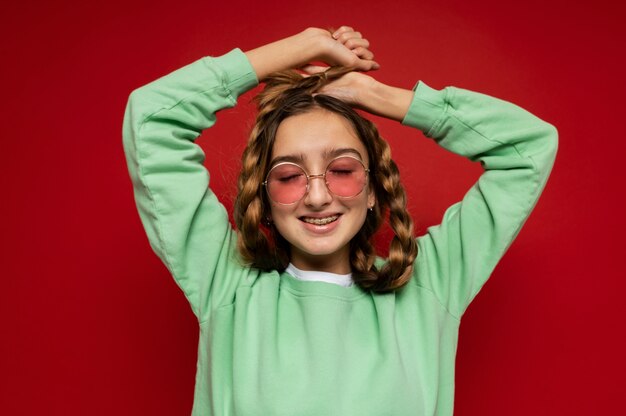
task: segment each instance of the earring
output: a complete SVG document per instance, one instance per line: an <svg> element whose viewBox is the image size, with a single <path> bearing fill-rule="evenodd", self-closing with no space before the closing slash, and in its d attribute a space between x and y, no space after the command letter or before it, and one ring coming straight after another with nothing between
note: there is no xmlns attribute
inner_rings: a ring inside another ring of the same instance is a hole
<svg viewBox="0 0 626 416"><path fill-rule="evenodd" d="M373 206L369 206L368 209L368 211L373 212Z"/></svg>

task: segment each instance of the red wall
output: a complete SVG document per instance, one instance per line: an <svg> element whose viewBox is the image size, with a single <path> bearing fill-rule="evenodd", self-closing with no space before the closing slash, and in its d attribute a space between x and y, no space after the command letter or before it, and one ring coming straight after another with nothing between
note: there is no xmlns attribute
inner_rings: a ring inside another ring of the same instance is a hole
<svg viewBox="0 0 626 416"><path fill-rule="evenodd" d="M626 381L625 305L626 277L623 268L626 226L624 205L626 138L624 134L625 53L624 8L606 0L505 2L497 0L314 2L223 2L150 2L146 1L64 2L17 2L3 7L0 25L2 89L1 261L0 302L0 413L7 415L177 415L190 413L195 371L197 326L188 304L160 261L151 251L136 212L122 148L121 122L129 91L206 54L221 54L235 47L248 49L311 26L353 25L369 38L382 69L375 75L390 84L411 88L419 78L436 88L453 85L494 95L521 105L560 128L560 148L552 177L531 218L463 319L458 353L456 410L458 415L588 415L620 413ZM446 207L460 199L480 173L480 166L444 151L415 132L392 122L378 120L383 134L390 141L409 192L411 209L420 233L440 220ZM250 121L250 106L223 112L212 134L201 139L215 189L230 208L238 160Z"/></svg>

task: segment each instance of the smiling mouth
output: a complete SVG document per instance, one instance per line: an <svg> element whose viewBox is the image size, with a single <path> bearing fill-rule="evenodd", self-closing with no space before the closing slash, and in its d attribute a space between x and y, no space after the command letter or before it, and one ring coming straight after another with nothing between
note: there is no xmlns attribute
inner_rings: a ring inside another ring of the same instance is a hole
<svg viewBox="0 0 626 416"><path fill-rule="evenodd" d="M318 225L325 225L331 223L335 221L339 218L339 215L335 215L331 216L322 218L302 217L300 219L304 222L311 224Z"/></svg>

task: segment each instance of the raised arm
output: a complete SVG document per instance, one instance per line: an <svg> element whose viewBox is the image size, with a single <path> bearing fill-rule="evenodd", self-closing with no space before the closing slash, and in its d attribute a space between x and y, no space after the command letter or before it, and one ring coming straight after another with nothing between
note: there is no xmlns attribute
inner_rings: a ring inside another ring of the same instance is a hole
<svg viewBox="0 0 626 416"><path fill-rule="evenodd" d="M246 271L239 267L232 254L236 245L226 212L209 187L209 175L203 165L205 154L194 142L203 130L212 126L216 121L216 111L236 105L237 96L258 84L255 74L242 51L234 50L224 56L203 58L132 92L127 105L123 128L123 141L128 167L133 184L136 204L151 246L164 263L187 298L194 313L200 321L204 320L214 298L219 303L227 300Z"/></svg>
<svg viewBox="0 0 626 416"><path fill-rule="evenodd" d="M412 282L432 292L449 313L459 318L485 282L518 233L534 207L548 179L557 151L557 132L554 127L515 105L486 95L452 87L437 91L420 82L413 91L384 85L364 74L350 73L325 87L323 92L347 100L357 107L419 129L445 149L481 163L485 171L460 202L449 207L440 225L429 228L428 233L418 239L418 252Z"/></svg>
<svg viewBox="0 0 626 416"><path fill-rule="evenodd" d="M215 124L218 110L235 106L239 95L253 87L269 73L278 70L297 67L314 60L324 60L331 64L350 65L364 70L371 69L375 64L360 35L344 27L336 35L355 39L353 48L349 48L331 36L330 32L319 29L308 29L298 34L244 53L238 49L219 57L206 57L132 92L127 105L123 126L123 143L129 171L133 184L136 204L151 246L167 267L186 296L201 323L212 308L231 302L238 285L254 278L255 273L240 265L236 257L236 236L230 226L227 213L209 187L209 175L203 164L205 155L195 141L201 132Z"/></svg>
<svg viewBox="0 0 626 416"><path fill-rule="evenodd" d="M421 82L416 86L414 98L403 123L418 128L447 150L481 163L485 171L460 202L450 207L446 212L440 225L429 229L426 235L418 239L419 253L415 270L415 283L431 289L451 314L459 319L517 235L536 204L552 169L558 145L556 128L514 104L481 94L451 87L438 91Z"/></svg>

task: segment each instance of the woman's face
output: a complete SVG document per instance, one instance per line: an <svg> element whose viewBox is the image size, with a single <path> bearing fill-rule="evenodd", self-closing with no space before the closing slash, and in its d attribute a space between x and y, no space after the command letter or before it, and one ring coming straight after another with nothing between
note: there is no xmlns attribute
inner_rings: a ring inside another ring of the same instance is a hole
<svg viewBox="0 0 626 416"><path fill-rule="evenodd" d="M291 245L291 262L297 267L304 270L315 270L346 274L350 272L349 251L349 243L364 224L368 207L374 206L375 196L368 185L357 196L350 198L340 198L330 192L323 177L309 178L309 189L300 200L290 205L282 205L270 200L271 210L271 219L279 232ZM340 156L348 156L357 157L369 169L369 163L365 147L354 131L349 121L339 115L325 110L316 109L309 112L289 117L281 122L277 130L271 158L270 168L282 161L294 162L301 166L308 175L319 175L324 173L330 161Z"/></svg>

